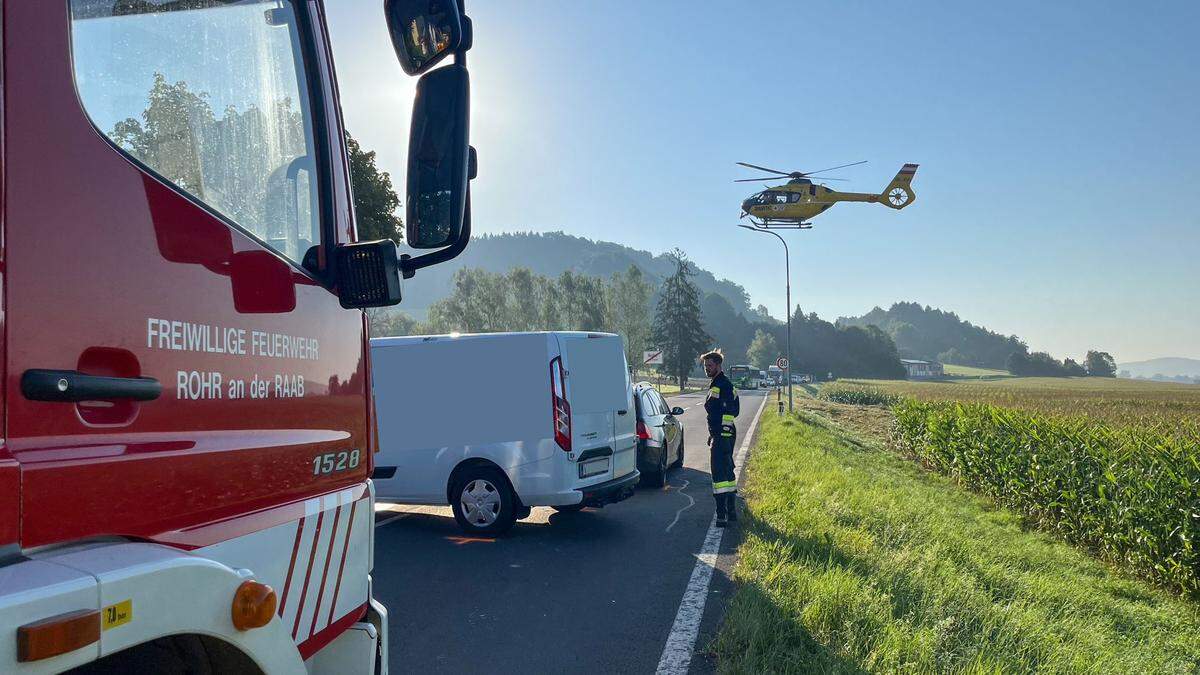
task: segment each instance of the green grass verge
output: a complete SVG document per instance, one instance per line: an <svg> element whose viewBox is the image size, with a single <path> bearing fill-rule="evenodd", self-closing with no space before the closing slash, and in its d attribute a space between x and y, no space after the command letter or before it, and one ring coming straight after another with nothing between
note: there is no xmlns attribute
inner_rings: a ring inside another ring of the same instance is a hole
<svg viewBox="0 0 1200 675"><path fill-rule="evenodd" d="M764 416L761 434L748 469L749 514L735 572L738 588L714 647L723 672L1126 672L1193 673L1200 669L1200 612L1194 604L1113 572L1102 563L1046 535L1022 529L1020 517L959 489L949 480L845 432L823 418L804 411L795 417Z"/></svg>

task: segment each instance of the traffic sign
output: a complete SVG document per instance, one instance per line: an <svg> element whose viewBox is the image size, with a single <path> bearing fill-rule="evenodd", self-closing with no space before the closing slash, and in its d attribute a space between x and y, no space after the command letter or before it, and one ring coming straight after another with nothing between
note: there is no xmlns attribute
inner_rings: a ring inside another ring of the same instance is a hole
<svg viewBox="0 0 1200 675"><path fill-rule="evenodd" d="M779 357L776 362L776 366L782 370L787 370L789 365L788 359L785 357Z"/></svg>
<svg viewBox="0 0 1200 675"><path fill-rule="evenodd" d="M663 365L663 350L658 349L656 350L648 350L643 352L643 365Z"/></svg>

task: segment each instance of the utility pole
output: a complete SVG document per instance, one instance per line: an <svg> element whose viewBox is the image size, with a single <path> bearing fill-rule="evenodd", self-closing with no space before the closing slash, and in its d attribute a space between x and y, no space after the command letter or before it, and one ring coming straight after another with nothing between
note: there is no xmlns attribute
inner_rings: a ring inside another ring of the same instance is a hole
<svg viewBox="0 0 1200 675"><path fill-rule="evenodd" d="M778 238L783 245L785 253L785 275L787 308L785 314L787 329L787 344L786 348L787 366L785 373L785 377L788 393L788 410L790 414L793 410L793 401L791 371L792 358L791 341L791 319L792 305L790 297L790 254L786 242L782 236L768 229L755 227L739 223L738 227L756 232L760 232L770 234Z"/></svg>

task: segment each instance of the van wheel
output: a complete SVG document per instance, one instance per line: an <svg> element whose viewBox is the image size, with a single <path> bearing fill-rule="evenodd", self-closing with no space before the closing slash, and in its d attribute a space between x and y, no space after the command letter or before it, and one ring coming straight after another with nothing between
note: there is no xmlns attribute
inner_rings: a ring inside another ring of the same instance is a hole
<svg viewBox="0 0 1200 675"><path fill-rule="evenodd" d="M494 468L481 466L465 469L458 478L452 491L452 508L455 518L461 529L472 534L498 535L509 530L517 519L516 499L504 475Z"/></svg>
<svg viewBox="0 0 1200 675"><path fill-rule="evenodd" d="M565 505L553 506L552 508L558 512L565 513L573 513L578 512L585 508L581 502L580 504L570 505Z"/></svg>

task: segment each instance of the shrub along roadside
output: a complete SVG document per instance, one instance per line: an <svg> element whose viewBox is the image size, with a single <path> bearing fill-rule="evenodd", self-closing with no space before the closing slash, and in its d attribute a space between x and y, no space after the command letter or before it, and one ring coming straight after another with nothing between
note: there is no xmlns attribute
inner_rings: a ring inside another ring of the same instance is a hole
<svg viewBox="0 0 1200 675"><path fill-rule="evenodd" d="M984 404L934 403L906 399L895 405L895 439L900 448L934 469L950 475L964 485L1032 518L1038 525L1090 550L1119 566L1200 598L1200 439L1187 429L1169 432L1149 427L1115 427L1089 420L1046 416Z"/></svg>
<svg viewBox="0 0 1200 675"><path fill-rule="evenodd" d="M1088 671L1190 673L1200 668L1200 616L1190 603L1116 574L1092 558L1043 534L1022 530L1020 516L990 507L988 501L960 490L947 478L932 474L878 446L844 434L824 420L812 416L781 418L765 415L746 478L749 511L735 575L739 585L714 646L723 672L896 672L1084 672Z"/></svg>

